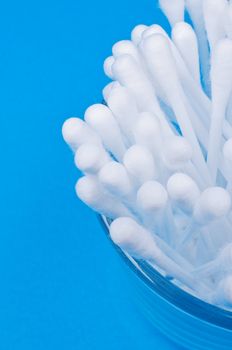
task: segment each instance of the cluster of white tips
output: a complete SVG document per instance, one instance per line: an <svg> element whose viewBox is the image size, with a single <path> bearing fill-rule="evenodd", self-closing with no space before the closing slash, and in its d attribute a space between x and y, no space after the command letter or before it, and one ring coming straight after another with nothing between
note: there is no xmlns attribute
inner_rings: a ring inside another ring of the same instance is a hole
<svg viewBox="0 0 232 350"><path fill-rule="evenodd" d="M104 62L104 72L112 81L102 90L105 103L92 105L85 112L84 121L78 118L70 118L63 125L63 137L75 154L75 165L84 175L76 183L76 192L80 199L94 210L112 220L110 231L111 238L122 250L137 260L144 260L190 292L209 302L232 309L232 219L231 206L232 184L232 2L225 0L159 0L160 6L168 19L171 29L169 34L159 25L138 25L132 31L130 40L122 40L113 46L111 55ZM190 23L185 22L186 12L191 19Z"/></svg>

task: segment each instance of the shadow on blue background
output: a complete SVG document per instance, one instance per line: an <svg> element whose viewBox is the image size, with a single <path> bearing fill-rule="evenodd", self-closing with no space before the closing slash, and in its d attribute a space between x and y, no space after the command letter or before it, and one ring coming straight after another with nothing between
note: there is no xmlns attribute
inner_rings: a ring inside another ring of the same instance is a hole
<svg viewBox="0 0 232 350"><path fill-rule="evenodd" d="M87 1L82 0L42 1L38 2L24 1L10 1L1 6L0 25L1 38L0 65L1 93L1 193L0 290L0 350L101 349L174 349L174 345L161 336L145 322L131 303L129 295L121 284L118 257L107 240L94 214L75 198L74 187L78 174L74 167L71 153L61 139L61 127L64 120L71 116L81 116L88 105L101 101L101 90L107 82L102 69L102 62L110 53L114 41L129 38L131 29L138 23L150 24L165 21L153 0Z"/></svg>

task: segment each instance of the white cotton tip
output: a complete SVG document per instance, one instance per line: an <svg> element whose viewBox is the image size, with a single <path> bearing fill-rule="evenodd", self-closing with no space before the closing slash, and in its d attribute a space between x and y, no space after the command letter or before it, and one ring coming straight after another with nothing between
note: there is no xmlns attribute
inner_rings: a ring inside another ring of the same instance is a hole
<svg viewBox="0 0 232 350"><path fill-rule="evenodd" d="M226 160L230 162L232 162L232 138L228 140L227 140L224 145L223 148L223 155L225 159Z"/></svg>
<svg viewBox="0 0 232 350"><path fill-rule="evenodd" d="M154 114L148 112L144 112L142 113L141 113L137 122L134 127L134 134L136 143L143 146L148 148L152 153L153 155L158 156L161 151L162 139L161 125L158 119Z"/></svg>
<svg viewBox="0 0 232 350"><path fill-rule="evenodd" d="M110 161L110 157L109 156L103 147L99 145L90 143L84 143L76 151L74 160L77 167L79 169L84 173L97 174L102 167L108 162Z"/></svg>
<svg viewBox="0 0 232 350"><path fill-rule="evenodd" d="M175 205L179 208L184 212L188 214L192 213L195 205L200 195L200 191L197 185L193 179L189 176L183 173L176 173L170 177L167 183L167 191L169 196Z"/></svg>
<svg viewBox="0 0 232 350"><path fill-rule="evenodd" d="M191 159L193 154L192 148L188 141L183 137L179 136L173 136L167 141L169 142L164 143L163 154L163 158L164 162L168 168L172 170L176 170L180 169L186 165Z"/></svg>
<svg viewBox="0 0 232 350"><path fill-rule="evenodd" d="M136 101L137 107L140 112L146 111L150 111L155 108L154 106L156 97L154 93L154 89L151 83L145 73L141 65L130 55L123 55L118 57L115 62L112 68L115 76L122 86L125 86L133 95Z"/></svg>
<svg viewBox="0 0 232 350"><path fill-rule="evenodd" d="M160 34L165 36L168 37L168 35L164 29L159 25L158 24L154 24L150 26L143 32L142 37L143 40L150 36L154 34Z"/></svg>
<svg viewBox="0 0 232 350"><path fill-rule="evenodd" d="M124 40L120 41L113 45L112 52L115 59L123 55L130 55L136 62L140 62L140 59L138 51L136 46L132 41L128 40Z"/></svg>
<svg viewBox="0 0 232 350"><path fill-rule="evenodd" d="M77 196L81 199L84 203L95 211L112 219L121 216L131 216L131 214L128 210L123 204L118 201L118 199L105 193L104 192L102 187L95 176L84 176L77 181L75 188Z"/></svg>
<svg viewBox="0 0 232 350"><path fill-rule="evenodd" d="M104 72L110 79L114 80L114 78L112 70L112 65L114 64L115 60L113 56L110 56L106 58L103 65Z"/></svg>
<svg viewBox="0 0 232 350"><path fill-rule="evenodd" d="M135 258L140 259L147 260L154 264L155 264L163 270L169 275L179 280L190 288L194 290L203 290L205 294L208 290L203 286L201 282L197 282L190 274L186 273L184 269L178 265L170 258L163 253L154 240L152 235L149 231L145 229L132 219L127 217L123 217L117 219L113 221L110 227L110 235L114 243L129 254Z"/></svg>
<svg viewBox="0 0 232 350"><path fill-rule="evenodd" d="M136 102L133 96L127 88L121 86L115 88L112 90L108 99L108 105L120 127L120 128L124 135L127 140L128 144L134 144L133 126L136 122L139 116L137 107Z"/></svg>
<svg viewBox="0 0 232 350"><path fill-rule="evenodd" d="M218 167L220 162L221 148L221 144L224 119L225 121L226 110L231 93L232 87L232 41L229 39L223 39L216 45L213 51L212 60L211 76L212 88L212 110L211 123L210 127L208 148L207 163L214 184L217 178Z"/></svg>
<svg viewBox="0 0 232 350"><path fill-rule="evenodd" d="M108 103L108 99L110 95L114 88L120 87L120 85L117 81L113 81L111 82L104 87L102 91L103 98L106 103Z"/></svg>
<svg viewBox="0 0 232 350"><path fill-rule="evenodd" d="M159 182L155 181L148 181L141 186L137 193L137 203L139 208L146 213L151 213L155 215L155 213L160 211L164 209L166 207L168 200L168 195L166 190Z"/></svg>
<svg viewBox="0 0 232 350"><path fill-rule="evenodd" d="M223 98L228 98L232 88L232 40L228 39L223 39L216 45L213 53L212 60L211 78L212 82L212 94L214 94L214 89L218 89L215 91L218 93L223 92L225 97Z"/></svg>
<svg viewBox="0 0 232 350"><path fill-rule="evenodd" d="M156 245L151 234L141 226L137 222L130 218L126 217L122 217L117 219L113 221L110 227L110 235L114 243L124 250L132 256L139 259L151 259L155 257L156 253Z"/></svg>
<svg viewBox="0 0 232 350"><path fill-rule="evenodd" d="M215 300L217 303L222 304L225 306L230 307L232 306L232 276L230 275L220 281L217 288Z"/></svg>
<svg viewBox="0 0 232 350"><path fill-rule="evenodd" d="M129 195L133 192L133 187L127 172L124 166L120 163L113 161L111 161L106 164L101 170L98 177L100 182L103 186L106 189L111 193L112 193L120 197L125 197Z"/></svg>
<svg viewBox="0 0 232 350"><path fill-rule="evenodd" d="M228 9L228 1L226 0L204 0L203 3L203 9L205 25L210 46L211 50L212 50L219 40L225 37L225 26L226 16Z"/></svg>
<svg viewBox="0 0 232 350"><path fill-rule="evenodd" d="M123 161L124 164L129 174L135 179L138 184L142 184L146 182L146 181L155 180L158 176L157 169L152 155L150 151L144 147L139 145L132 145L127 151L124 156Z"/></svg>
<svg viewBox="0 0 232 350"><path fill-rule="evenodd" d="M141 24L142 25L138 25L132 30L131 35L131 39L134 44L137 45L139 44L142 38L143 33L148 27L148 26Z"/></svg>
<svg viewBox="0 0 232 350"><path fill-rule="evenodd" d="M116 159L121 160L126 150L121 132L118 124L115 119L115 118L110 109L106 106L102 104L96 104L91 106L86 110L84 118L87 123L100 137L105 147Z"/></svg>
<svg viewBox="0 0 232 350"><path fill-rule="evenodd" d="M82 143L90 142L98 144L101 144L100 138L98 136L84 121L78 118L68 118L64 123L62 129L62 134L65 141L71 148L74 152Z"/></svg>
<svg viewBox="0 0 232 350"><path fill-rule="evenodd" d="M180 22L184 20L184 16L185 4L184 0L159 0L159 3L162 10L168 19L171 25L173 26L178 22Z"/></svg>
<svg viewBox="0 0 232 350"><path fill-rule="evenodd" d="M199 61L198 44L196 35L192 27L188 23L184 22L179 22L173 27L172 34L172 39L180 53L190 73L196 82L200 83L200 68Z"/></svg>
<svg viewBox="0 0 232 350"><path fill-rule="evenodd" d="M202 192L198 200L194 209L194 218L199 225L204 225L218 219L225 217L229 212L231 208L231 201L230 194L224 188L220 187L211 187Z"/></svg>
<svg viewBox="0 0 232 350"><path fill-rule="evenodd" d="M106 103L107 103L108 98L111 92L114 87L116 82L114 81L113 81L109 83L103 88L102 93L103 98Z"/></svg>
<svg viewBox="0 0 232 350"><path fill-rule="evenodd" d="M173 58L170 46L169 39L165 36L161 34L153 34L144 39L143 42L142 48L144 56L151 74L154 80L161 86L165 93L169 98L173 96L173 91L176 87L177 75L177 70L174 58Z"/></svg>

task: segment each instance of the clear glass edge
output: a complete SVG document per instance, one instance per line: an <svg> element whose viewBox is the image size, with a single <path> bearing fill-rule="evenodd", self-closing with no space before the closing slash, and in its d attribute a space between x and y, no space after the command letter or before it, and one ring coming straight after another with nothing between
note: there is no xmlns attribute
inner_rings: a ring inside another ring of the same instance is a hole
<svg viewBox="0 0 232 350"><path fill-rule="evenodd" d="M102 215L98 215L99 220L108 238L123 260L142 282L154 292L177 308L212 325L220 327L232 331L232 312L223 309L208 303L190 294L177 286L163 276L160 272L144 262L140 262L126 254L118 247L113 243L109 235L109 230L110 220Z"/></svg>

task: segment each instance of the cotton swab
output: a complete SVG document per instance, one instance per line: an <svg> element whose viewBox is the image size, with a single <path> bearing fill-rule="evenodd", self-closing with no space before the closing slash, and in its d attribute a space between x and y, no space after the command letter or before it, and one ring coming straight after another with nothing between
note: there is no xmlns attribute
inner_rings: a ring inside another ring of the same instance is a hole
<svg viewBox="0 0 232 350"><path fill-rule="evenodd" d="M171 25L171 36L158 24L136 26L131 33L131 40L118 41L112 48L112 56L107 57L103 66L106 76L112 80L103 89L103 102L88 107L84 116L84 121L78 118L69 118L62 127L63 137L74 153L75 166L85 175L76 183L76 192L81 200L112 223L110 230L111 238L131 258L146 275L145 265L136 260L144 260L155 269L179 287L210 303L232 310L232 212L231 208L232 190L232 39L232 0L160 0L160 5ZM184 23L185 6L191 18L191 24Z"/></svg>
<svg viewBox="0 0 232 350"><path fill-rule="evenodd" d="M227 188L231 190L232 186L232 177L231 173L232 167L232 138L226 141L223 147L223 153L225 164L226 173L227 177Z"/></svg>
<svg viewBox="0 0 232 350"><path fill-rule="evenodd" d="M85 122L78 118L68 118L63 125L62 130L62 134L65 141L70 147L74 152L75 152L78 147L83 143L89 142L98 144L102 144L100 138Z"/></svg>
<svg viewBox="0 0 232 350"><path fill-rule="evenodd" d="M225 19L225 28L226 34L231 40L232 38L232 3L230 3L232 2L228 3L228 7Z"/></svg>
<svg viewBox="0 0 232 350"><path fill-rule="evenodd" d="M104 192L102 187L95 176L86 176L79 179L75 187L77 195L84 203L95 211L102 214L109 218L114 219L121 216L132 216L131 212L116 198Z"/></svg>
<svg viewBox="0 0 232 350"><path fill-rule="evenodd" d="M179 22L173 27L172 32L172 39L179 51L186 64L187 67L192 76L199 85L200 83L200 72L199 59L198 44L196 35L194 31L190 25L184 22Z"/></svg>
<svg viewBox="0 0 232 350"><path fill-rule="evenodd" d="M219 162L220 150L222 135L222 127L225 116L227 106L229 97L232 89L232 41L228 39L224 39L218 43L214 51L212 61L211 77L212 83L212 111L210 131L209 139L208 152L207 162L210 173L214 184L216 180L218 166Z"/></svg>
<svg viewBox="0 0 232 350"><path fill-rule="evenodd" d="M153 76L157 78L160 84L162 85L168 96L183 134L189 142L193 150L193 156L192 158L195 165L200 171L202 175L209 184L210 182L210 178L200 146L187 113L183 100L185 99L177 77L176 68L169 46L167 39L161 35L153 35L145 39L144 44L144 54Z"/></svg>
<svg viewBox="0 0 232 350"><path fill-rule="evenodd" d="M131 93L135 96L138 107L141 112L146 110L147 107L152 104L153 106L154 94L153 89L151 84L146 77L146 76L141 67L131 55L125 54L126 55L119 56L116 60L112 68L115 76L122 86L124 86L129 89Z"/></svg>
<svg viewBox="0 0 232 350"><path fill-rule="evenodd" d="M200 196L200 190L198 186L191 177L187 175L184 173L174 173L169 179L167 183L167 190L170 197L174 205L182 211L188 215L191 215L194 209L194 207L197 201Z"/></svg>
<svg viewBox="0 0 232 350"><path fill-rule="evenodd" d="M152 232L156 232L161 237L171 246L176 237L176 228L172 213L170 207L168 199L168 195L166 190L162 184L156 181L147 181L140 187L137 193L137 205L141 212L143 217L144 223Z"/></svg>
<svg viewBox="0 0 232 350"><path fill-rule="evenodd" d="M159 267L171 276L179 280L193 290L204 290L204 292L208 289L197 281L189 274L172 260L163 253L157 245L154 240L150 232L146 230L141 226L136 223L133 219L125 217L117 219L111 224L110 229L110 233L111 237L115 244L135 258L140 259L146 260Z"/></svg>
<svg viewBox="0 0 232 350"><path fill-rule="evenodd" d="M86 110L84 118L88 125L100 136L103 143L105 147L117 160L121 160L126 150L123 140L122 134L116 121L113 114L107 106L100 104L95 104L90 107Z"/></svg>
<svg viewBox="0 0 232 350"><path fill-rule="evenodd" d="M140 185L147 181L156 179L158 177L157 168L152 155L150 151L144 147L139 145L132 145L127 151L124 156L123 161L124 165L126 168L129 174L131 175L138 185Z"/></svg>
<svg viewBox="0 0 232 350"><path fill-rule="evenodd" d="M156 160L160 160L160 153L162 148L163 140L163 136L161 130L161 126L159 121L157 117L153 114L149 112L144 112L139 115L139 118L137 122L134 127L133 131L136 143L139 145L143 146L150 150Z"/></svg>
<svg viewBox="0 0 232 350"><path fill-rule="evenodd" d="M185 5L184 0L171 0L173 1L167 0L159 0L159 4L162 10L165 14L169 21L172 26L173 26L178 22L182 22L184 19L184 13Z"/></svg>
<svg viewBox="0 0 232 350"><path fill-rule="evenodd" d="M164 212L168 202L168 195L166 190L159 182L155 181L147 181L140 187L137 193L137 204L143 214L143 218L145 222L151 230L157 230L158 233L162 235L162 227L165 213Z"/></svg>
<svg viewBox="0 0 232 350"><path fill-rule="evenodd" d="M209 80L209 62L210 58L207 39L205 28L203 12L202 0L185 0L187 9L193 23L194 28L198 39L199 52L200 58L201 71L202 71L204 85L207 93L211 92L210 91Z"/></svg>
<svg viewBox="0 0 232 350"><path fill-rule="evenodd" d="M104 72L106 75L108 77L113 80L114 80L114 78L112 70L112 65L114 64L115 60L113 56L110 56L106 58L103 65Z"/></svg>
<svg viewBox="0 0 232 350"><path fill-rule="evenodd" d="M112 90L116 87L118 87L121 85L118 82L114 81L113 81L109 83L103 88L102 92L103 98L105 103L108 103L108 99L110 95Z"/></svg>
<svg viewBox="0 0 232 350"><path fill-rule="evenodd" d="M136 62L140 64L140 58L139 53L136 46L132 41L128 40L124 40L120 41L113 45L112 52L115 59L123 55L130 55Z"/></svg>
<svg viewBox="0 0 232 350"><path fill-rule="evenodd" d="M97 174L100 170L106 163L110 161L110 157L109 156L103 147L99 145L91 143L84 143L77 149L74 160L75 160L75 164L83 173L90 174Z"/></svg>
<svg viewBox="0 0 232 350"><path fill-rule="evenodd" d="M144 71L130 55L123 55L117 58L113 66L113 72L115 76L122 86L125 86L135 97L139 112L151 112L155 114L159 119L164 132L168 135L172 135L172 132L164 114L161 109L156 95L153 87L151 83L146 76Z"/></svg>
<svg viewBox="0 0 232 350"><path fill-rule="evenodd" d="M211 51L212 51L215 46L217 42L226 37L225 29L225 24L226 14L228 10L228 1L226 0L205 0L202 2L203 6L203 11L206 30Z"/></svg>
<svg viewBox="0 0 232 350"><path fill-rule="evenodd" d="M134 208L135 195L135 191L133 185L133 183L130 178L124 166L120 163L112 161L106 164L99 172L98 178L103 187L113 195L116 196L122 200L127 207L128 205L132 208Z"/></svg>
<svg viewBox="0 0 232 350"><path fill-rule="evenodd" d="M163 158L164 162L168 168L175 171L180 169L184 167L191 159L193 154L193 151L191 146L187 140L183 137L179 136L173 136L165 145L164 143L163 152Z"/></svg>
<svg viewBox="0 0 232 350"><path fill-rule="evenodd" d="M143 32L149 27L145 25L140 24L142 25L138 25L132 30L131 35L131 39L134 44L137 45L140 43L142 36Z"/></svg>
<svg viewBox="0 0 232 350"><path fill-rule="evenodd" d="M181 245L181 247L196 236L197 233L196 230L213 222L224 217L229 213L231 206L231 199L229 193L224 189L220 187L211 187L202 192L194 208L192 221L191 222L185 231ZM212 245L208 239L208 246Z"/></svg>
<svg viewBox="0 0 232 350"><path fill-rule="evenodd" d="M134 142L134 137L132 127L137 120L138 120L139 114L134 96L130 92L127 88L119 86L110 91L111 92L107 102L109 107L113 114L117 122L118 123L123 134L126 142L128 146L132 145Z"/></svg>

